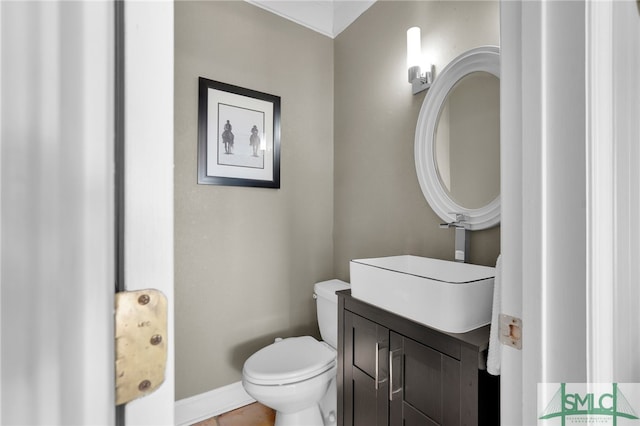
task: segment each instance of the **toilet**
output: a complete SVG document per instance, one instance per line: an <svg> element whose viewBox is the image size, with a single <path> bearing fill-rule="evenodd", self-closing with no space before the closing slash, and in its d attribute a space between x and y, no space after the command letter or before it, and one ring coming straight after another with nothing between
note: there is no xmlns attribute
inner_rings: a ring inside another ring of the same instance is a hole
<svg viewBox="0 0 640 426"><path fill-rule="evenodd" d="M276 411L275 426L327 426L336 424L337 394L336 390L337 354L337 296L334 292L350 288L349 284L339 280L331 280L314 284L314 296L316 300L318 324L323 342L309 336L294 337L278 339L272 344L261 349L249 357L244 364L242 384L247 393L254 399Z"/></svg>

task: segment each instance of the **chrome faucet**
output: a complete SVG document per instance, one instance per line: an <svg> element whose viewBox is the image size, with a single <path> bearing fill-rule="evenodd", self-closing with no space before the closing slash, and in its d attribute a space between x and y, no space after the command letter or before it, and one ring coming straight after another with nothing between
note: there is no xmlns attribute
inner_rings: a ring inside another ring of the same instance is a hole
<svg viewBox="0 0 640 426"><path fill-rule="evenodd" d="M467 254L469 250L469 237L468 239L469 226L466 222L467 218L464 214L458 213L451 213L455 215L455 221L448 223L444 223L440 224L440 228L455 228L455 246L454 259L458 262L467 262Z"/></svg>

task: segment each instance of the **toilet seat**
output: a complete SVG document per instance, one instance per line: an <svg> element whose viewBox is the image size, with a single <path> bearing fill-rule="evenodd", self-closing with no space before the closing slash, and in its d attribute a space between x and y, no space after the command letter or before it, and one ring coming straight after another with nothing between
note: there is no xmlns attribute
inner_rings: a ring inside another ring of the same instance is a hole
<svg viewBox="0 0 640 426"><path fill-rule="evenodd" d="M274 343L254 353L244 364L243 375L248 382L259 385L284 385L307 380L323 373L335 366L336 358L336 352L327 345L309 336L303 336L284 339Z"/></svg>

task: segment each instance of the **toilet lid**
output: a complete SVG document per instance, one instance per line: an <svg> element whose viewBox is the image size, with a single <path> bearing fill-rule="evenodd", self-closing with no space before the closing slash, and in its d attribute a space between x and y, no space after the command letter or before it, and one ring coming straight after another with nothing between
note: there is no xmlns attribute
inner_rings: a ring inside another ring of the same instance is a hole
<svg viewBox="0 0 640 426"><path fill-rule="evenodd" d="M244 364L243 373L244 378L253 384L272 385L280 385L302 381L327 371L335 364L336 352L332 349L310 336L303 336L283 339L268 346L254 353Z"/></svg>

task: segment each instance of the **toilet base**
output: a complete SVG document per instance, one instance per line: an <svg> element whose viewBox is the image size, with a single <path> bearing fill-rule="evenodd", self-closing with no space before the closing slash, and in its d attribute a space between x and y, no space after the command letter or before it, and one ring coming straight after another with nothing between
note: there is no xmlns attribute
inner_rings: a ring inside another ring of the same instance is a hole
<svg viewBox="0 0 640 426"><path fill-rule="evenodd" d="M324 422L318 405L314 403L314 405L304 410L292 413L276 412L275 426L324 426Z"/></svg>

